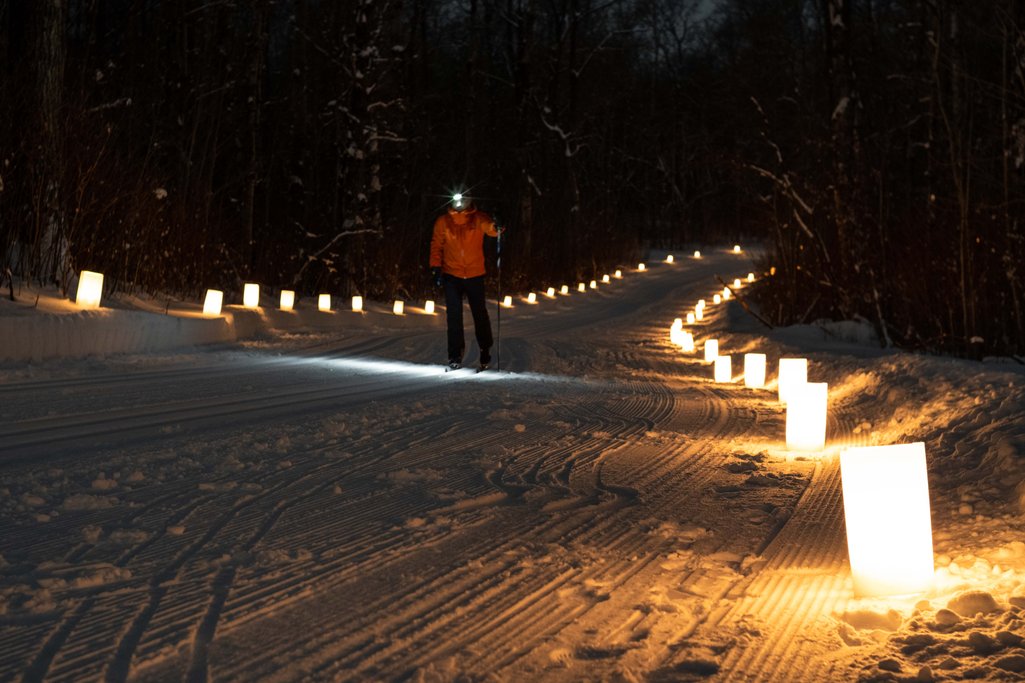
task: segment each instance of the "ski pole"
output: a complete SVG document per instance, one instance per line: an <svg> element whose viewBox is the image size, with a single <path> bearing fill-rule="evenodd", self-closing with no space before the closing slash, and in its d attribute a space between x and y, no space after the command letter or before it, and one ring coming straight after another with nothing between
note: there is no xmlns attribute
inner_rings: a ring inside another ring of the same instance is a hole
<svg viewBox="0 0 1025 683"><path fill-rule="evenodd" d="M502 302L501 255L502 229L498 230L496 251L497 257L498 283L497 316L496 372L499 372L501 368L500 356L501 346L501 314Z"/></svg>

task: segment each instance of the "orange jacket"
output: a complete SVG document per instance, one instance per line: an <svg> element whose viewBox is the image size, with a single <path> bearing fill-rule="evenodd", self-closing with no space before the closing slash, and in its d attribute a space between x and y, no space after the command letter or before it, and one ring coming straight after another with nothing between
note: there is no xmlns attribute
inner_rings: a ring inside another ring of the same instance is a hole
<svg viewBox="0 0 1025 683"><path fill-rule="evenodd" d="M472 207L462 212L450 208L447 213L438 217L434 225L430 255L430 268L441 268L443 272L460 278L469 278L485 275L485 265L483 247L483 238L485 234L494 237L498 235L494 222L488 215Z"/></svg>

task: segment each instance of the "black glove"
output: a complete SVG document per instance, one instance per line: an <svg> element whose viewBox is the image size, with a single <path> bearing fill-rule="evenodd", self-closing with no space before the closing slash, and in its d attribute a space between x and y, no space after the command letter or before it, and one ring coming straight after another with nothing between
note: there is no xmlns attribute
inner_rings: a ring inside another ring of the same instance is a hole
<svg viewBox="0 0 1025 683"><path fill-rule="evenodd" d="M442 287L442 272L440 268L432 268L431 271L432 280L434 284L434 286L438 288Z"/></svg>

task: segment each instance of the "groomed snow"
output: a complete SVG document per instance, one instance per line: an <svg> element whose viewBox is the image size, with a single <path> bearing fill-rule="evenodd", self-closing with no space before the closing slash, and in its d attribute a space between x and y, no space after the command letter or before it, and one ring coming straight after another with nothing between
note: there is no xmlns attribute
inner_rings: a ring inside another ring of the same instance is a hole
<svg viewBox="0 0 1025 683"><path fill-rule="evenodd" d="M297 311L227 309L223 318L203 319L198 307L125 298L100 311L84 312L45 294L0 306L0 627L0 680L593 680L1018 680L1025 677L1025 415L1025 374L1016 363L958 361L878 349L866 327L850 323L768 331L744 313L738 301L709 307L694 336L719 339L721 353L767 353L770 382L763 391L712 383L710 366L669 346L669 324L729 281L752 270L748 257L720 251L666 265L664 255L650 254L648 270L591 290L502 311L502 373L443 372L444 319L420 314L409 301L403 318L390 315L391 302L371 304L369 313ZM837 454L843 446L921 441L927 445L937 578L932 592L899 599L854 599L847 563ZM775 402L775 364L780 355L808 356L810 380L830 383L829 443L823 457L794 456L783 445L784 410Z"/></svg>

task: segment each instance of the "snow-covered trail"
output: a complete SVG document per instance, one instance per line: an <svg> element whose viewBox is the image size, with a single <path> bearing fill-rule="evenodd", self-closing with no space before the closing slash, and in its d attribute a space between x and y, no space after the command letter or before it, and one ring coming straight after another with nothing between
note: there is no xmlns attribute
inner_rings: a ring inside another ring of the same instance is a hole
<svg viewBox="0 0 1025 683"><path fill-rule="evenodd" d="M771 392L711 384L707 365L678 355L665 341L667 326L699 297L711 299L716 274L732 277L750 269L742 257L723 254L639 273L590 293L503 311L502 373L443 373L444 333L439 321L385 335L290 336L236 348L167 356L138 364L116 359L0 386L1 587L0 680L453 679L461 675L512 680L654 679L829 680L851 677L829 654L837 627L822 620L843 607L849 595L836 461L792 460L778 454L784 417ZM853 443L868 438L858 425L876 407L853 392L836 396L830 425L831 441ZM700 329L727 337L736 324L719 306ZM755 336L731 338L737 349Z"/></svg>

